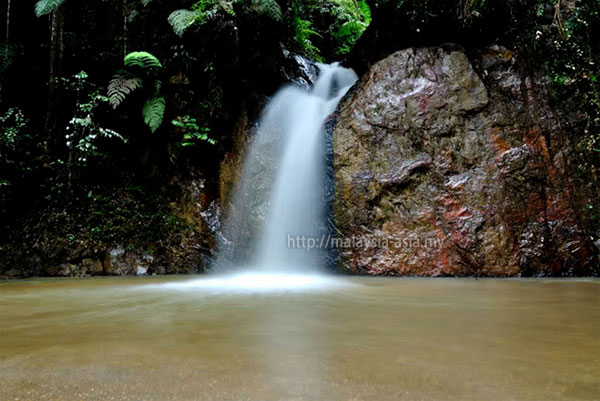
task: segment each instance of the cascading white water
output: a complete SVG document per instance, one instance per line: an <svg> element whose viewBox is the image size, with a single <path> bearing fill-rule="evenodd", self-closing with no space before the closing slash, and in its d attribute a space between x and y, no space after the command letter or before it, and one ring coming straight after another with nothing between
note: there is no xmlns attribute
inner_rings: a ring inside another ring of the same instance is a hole
<svg viewBox="0 0 600 401"><path fill-rule="evenodd" d="M319 64L319 76L312 89L308 91L292 86L283 87L273 98L265 108L253 141L248 150L239 184L230 207L228 219L224 228L224 236L215 265L217 270L243 270L266 273L300 273L315 272L325 265L323 248L308 249L298 238L321 238L326 232L326 220L324 181L325 144L324 121L335 109L340 100L357 79L356 73L335 63L330 65Z"/></svg>

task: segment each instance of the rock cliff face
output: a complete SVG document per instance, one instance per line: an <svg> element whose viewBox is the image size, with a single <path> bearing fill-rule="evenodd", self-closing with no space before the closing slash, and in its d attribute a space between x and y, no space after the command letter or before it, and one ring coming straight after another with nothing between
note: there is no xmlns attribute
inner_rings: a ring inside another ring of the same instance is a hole
<svg viewBox="0 0 600 401"><path fill-rule="evenodd" d="M568 161L568 137L548 106L543 79L522 79L516 72L514 56L509 50L495 46L471 56L472 62L459 47L449 46L401 50L374 65L340 106L333 131L336 192L334 215L340 237L351 239L339 244L343 269L366 274L415 275L486 275L491 276L597 274L597 249L591 242L579 212L585 205L585 196L576 190L572 177L576 174Z"/></svg>

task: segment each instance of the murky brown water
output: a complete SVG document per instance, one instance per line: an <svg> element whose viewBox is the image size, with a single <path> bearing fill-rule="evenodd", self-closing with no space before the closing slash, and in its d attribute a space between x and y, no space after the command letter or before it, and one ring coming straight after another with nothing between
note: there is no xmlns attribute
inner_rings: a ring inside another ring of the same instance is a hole
<svg viewBox="0 0 600 401"><path fill-rule="evenodd" d="M600 398L600 280L492 280L446 279L339 278L337 283L285 291L269 289L228 289L221 286L190 285L190 277L106 278L75 280L39 280L0 283L0 398L4 400L497 400L591 400Z"/></svg>

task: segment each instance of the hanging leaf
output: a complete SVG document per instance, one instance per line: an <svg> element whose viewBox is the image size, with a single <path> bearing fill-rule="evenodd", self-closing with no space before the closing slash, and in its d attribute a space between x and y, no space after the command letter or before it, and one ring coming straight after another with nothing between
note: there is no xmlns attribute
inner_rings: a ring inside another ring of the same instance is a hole
<svg viewBox="0 0 600 401"><path fill-rule="evenodd" d="M40 17L51 13L57 8L67 0L39 0L35 5L35 13L37 17Z"/></svg>
<svg viewBox="0 0 600 401"><path fill-rule="evenodd" d="M125 74L115 74L111 80L108 87L108 93L109 101L110 105L114 108L118 107L124 100L126 96L142 85L142 80L135 76L124 73Z"/></svg>
<svg viewBox="0 0 600 401"><path fill-rule="evenodd" d="M163 119L165 108L165 99L162 97L155 97L147 100L143 108L143 114L144 122L146 123L153 133L156 131L161 124Z"/></svg>
<svg viewBox="0 0 600 401"><path fill-rule="evenodd" d="M172 28L175 34L181 37L188 28L193 25L195 21L199 18L200 14L198 12L182 9L171 12L168 18L168 21Z"/></svg>

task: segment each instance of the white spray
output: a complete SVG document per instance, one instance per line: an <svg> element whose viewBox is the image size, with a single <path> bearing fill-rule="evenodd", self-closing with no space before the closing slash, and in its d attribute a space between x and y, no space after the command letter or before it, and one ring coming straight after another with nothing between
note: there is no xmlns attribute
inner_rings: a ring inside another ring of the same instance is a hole
<svg viewBox="0 0 600 401"><path fill-rule="evenodd" d="M335 63L330 65L319 64L319 77L310 91L291 86L282 88L273 98L264 110L257 132L247 154L239 184L233 199L224 231L226 239L221 247L215 264L218 270L240 269L265 273L301 273L316 272L325 265L324 249L317 247L308 248L308 243L316 244L326 231L324 180L325 142L324 123L347 91L357 79L356 73Z"/></svg>

